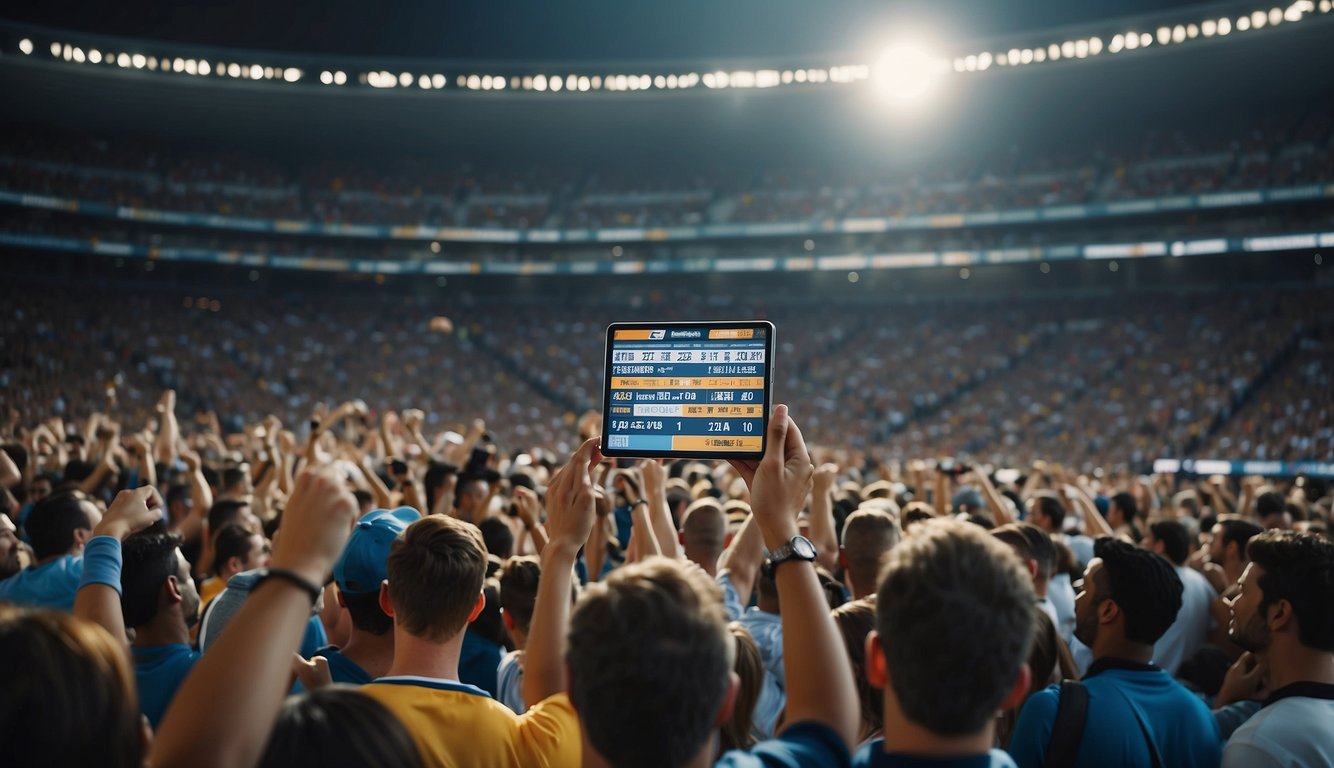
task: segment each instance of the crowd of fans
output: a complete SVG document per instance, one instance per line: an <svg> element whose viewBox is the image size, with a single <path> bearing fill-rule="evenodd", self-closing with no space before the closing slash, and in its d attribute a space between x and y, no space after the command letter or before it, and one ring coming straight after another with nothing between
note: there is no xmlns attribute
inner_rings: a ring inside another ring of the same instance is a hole
<svg viewBox="0 0 1334 768"><path fill-rule="evenodd" d="M718 223L811 222L852 218L979 212L1327 183L1334 175L1334 149L1330 109L1319 107L1286 115L1267 114L1247 130L1215 134L1207 129L1163 135L1150 131L1134 141L1090 149L1086 156L1063 155L1047 147L1005 150L977 159L954 158L928 172L870 166L842 171L717 169L704 173L664 171L624 177L615 173L562 168L484 169L417 158L359 162L345 158L299 164L235 152L168 150L149 140L57 137L18 129L9 153L0 159L0 186L11 191L45 194L134 207L260 218L363 224L566 229L687 226Z"/></svg>
<svg viewBox="0 0 1334 768"><path fill-rule="evenodd" d="M881 463L866 452L808 444L798 424L815 404L775 406L761 461L612 461L600 456L595 412L562 426L557 450L476 417L461 435L447 425L477 416L453 402L433 402L429 411L373 412L365 402L314 403L309 420L188 418L175 390L155 392L145 421L117 397L85 415L36 408L34 375L0 433L0 654L11 660L0 717L6 754L18 764L191 765L779 766L1326 765L1333 758L1334 630L1334 543L1328 538L1332 496L1320 478L1214 478L1077 471L1061 453L1005 470L927 458ZM35 341L56 348L94 332L35 303L24 307ZM300 330L272 333L287 317L271 321L272 357L314 373ZM876 341L874 331L795 334L788 345L820 344L831 352ZM185 388L208 376L240 380L240 369L173 373ZM224 348L238 328L218 326L195 344ZM240 340L222 365L255 365L257 354ZM152 349L153 327L134 327L137 347ZM485 395L493 403L511 396L499 386ZM468 350L434 350L466 361ZM45 370L72 386L69 371Z"/></svg>
<svg viewBox="0 0 1334 768"><path fill-rule="evenodd" d="M156 391L174 388L191 414L215 414L229 430L274 414L286 424L301 424L321 398L364 399L375 414L421 408L431 420L458 413L476 414L519 443L569 451L563 437L580 413L601 408L604 327L629 315L666 320L764 316L778 325L777 395L806 403L806 432L817 445L839 445L888 462L942 454L997 466L1022 466L1053 455L1080 469L1143 469L1161 457L1327 460L1334 420L1329 400L1328 290L1148 293L956 303L829 304L815 296L774 306L715 292L707 299L690 290L652 290L629 307L614 297L573 308L561 300L513 300L451 292L440 303L381 295L298 293L274 302L263 296L147 291L135 296L135 313L117 312L125 297L74 291L55 295L16 288L4 293L6 323L0 334L0 406L82 419L111 399L133 424L150 421ZM428 320L437 315L449 318L450 332L430 331ZM466 433L466 422L430 422L430 426Z"/></svg>

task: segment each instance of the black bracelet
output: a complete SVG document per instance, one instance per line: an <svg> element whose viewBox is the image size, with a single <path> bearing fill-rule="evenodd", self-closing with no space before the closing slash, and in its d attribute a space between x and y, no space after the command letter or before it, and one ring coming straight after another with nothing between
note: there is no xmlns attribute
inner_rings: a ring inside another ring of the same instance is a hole
<svg viewBox="0 0 1334 768"><path fill-rule="evenodd" d="M642 504L648 506L649 502L645 499L641 499L634 502L629 506L632 510Z"/></svg>
<svg viewBox="0 0 1334 768"><path fill-rule="evenodd" d="M313 605L317 602L322 592L322 586L315 584L296 572L287 569L275 568L267 568L261 570L258 578L251 587L252 592L262 584L271 579L277 579L285 581L298 587L308 594Z"/></svg>

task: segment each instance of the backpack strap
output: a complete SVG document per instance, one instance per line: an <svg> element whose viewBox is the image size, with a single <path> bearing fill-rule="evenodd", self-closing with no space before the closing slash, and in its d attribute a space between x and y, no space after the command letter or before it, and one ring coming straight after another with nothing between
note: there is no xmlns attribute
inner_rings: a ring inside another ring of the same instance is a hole
<svg viewBox="0 0 1334 768"><path fill-rule="evenodd" d="M1088 707L1088 690L1080 681L1066 680L1061 683L1059 694L1059 704L1050 741L1045 755L1044 768L1072 768L1076 765L1079 748L1085 726Z"/></svg>

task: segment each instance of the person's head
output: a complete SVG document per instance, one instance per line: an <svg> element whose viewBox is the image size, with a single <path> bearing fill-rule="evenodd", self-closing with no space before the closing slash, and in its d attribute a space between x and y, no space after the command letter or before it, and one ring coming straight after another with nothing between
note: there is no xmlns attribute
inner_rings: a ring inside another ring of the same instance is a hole
<svg viewBox="0 0 1334 768"><path fill-rule="evenodd" d="M484 598L482 590L489 557L480 533L476 527L459 519L432 515L414 522L393 542L387 564L387 587L382 590L381 606L394 618L395 626L414 637L438 643L445 643L461 636L462 631L482 610Z"/></svg>
<svg viewBox="0 0 1334 768"><path fill-rule="evenodd" d="M588 744L612 766L681 766L711 746L711 734L729 719L737 685L733 667L732 648L720 588L701 568L679 561L655 557L614 570L604 581L592 585L578 603L571 618L566 655L570 699L578 714Z"/></svg>
<svg viewBox="0 0 1334 768"><path fill-rule="evenodd" d="M28 488L27 501L34 504L44 499L52 493L55 484L52 477L47 474L40 474L33 478Z"/></svg>
<svg viewBox="0 0 1334 768"><path fill-rule="evenodd" d="M253 512L250 503L243 499L226 498L215 501L210 508L207 517L209 531L217 531L227 524L236 524L255 532L262 532L262 523Z"/></svg>
<svg viewBox="0 0 1334 768"><path fill-rule="evenodd" d="M171 521L178 521L186 518L193 512L193 499L190 487L182 483L177 483L169 486L164 501Z"/></svg>
<svg viewBox="0 0 1334 768"><path fill-rule="evenodd" d="M1168 561L1156 554L1109 536L1095 540L1094 556L1086 568L1081 588L1076 596L1076 637L1098 653L1099 649L1095 644L1105 640L1114 643L1124 642L1140 646L1152 646L1173 623L1182 603L1182 582Z"/></svg>
<svg viewBox="0 0 1334 768"><path fill-rule="evenodd" d="M269 545L262 535L245 528L235 523L228 523L214 534L214 573L224 582L233 575L237 573L263 567L267 564Z"/></svg>
<svg viewBox="0 0 1334 768"><path fill-rule="evenodd" d="M364 515L375 508L375 499L372 493L362 488L353 489L353 495L357 502L360 513Z"/></svg>
<svg viewBox="0 0 1334 768"><path fill-rule="evenodd" d="M733 670L739 681L731 716L720 730L720 751L724 752L731 749L747 749L757 742L753 727L754 711L759 699L763 685L765 672L761 653L755 641L747 629L739 622L731 622L727 627L735 645L735 656Z"/></svg>
<svg viewBox="0 0 1334 768"><path fill-rule="evenodd" d="M420 514L411 507L401 507L394 510L372 510L359 518L333 570L340 604L347 608L354 630L382 637L392 629L393 621L381 607L380 595L383 583L387 577L387 564L393 544L412 522L420 519Z"/></svg>
<svg viewBox="0 0 1334 768"><path fill-rule="evenodd" d="M1029 689L1027 659L1033 634L1035 596L1029 574L1013 551L976 526L946 518L922 523L888 554L877 593L877 632L868 637L866 649L868 680L884 691L886 728L896 715L932 733L947 737L973 736L989 728L998 710L1014 706Z"/></svg>
<svg viewBox="0 0 1334 768"><path fill-rule="evenodd" d="M116 768L140 768L146 740L142 727L135 682L127 657L117 641L99 626L56 611L36 611L0 604L0 658L10 660L5 669L4 694L0 699L0 753L5 764L23 766L95 765Z"/></svg>
<svg viewBox="0 0 1334 768"><path fill-rule="evenodd" d="M680 524L682 544L686 557L702 567L709 573L715 573L717 561L724 549L727 535L727 519L722 507L715 499L710 497L695 501L686 508Z"/></svg>
<svg viewBox="0 0 1334 768"><path fill-rule="evenodd" d="M288 698L279 713L258 768L287 768L293 765L318 765L333 768L358 768L369 765L401 766L405 768L422 768L424 763L409 733L398 718L374 698L360 694L355 686L336 684Z"/></svg>
<svg viewBox="0 0 1334 768"><path fill-rule="evenodd" d="M506 627L517 642L522 638L526 638L530 626L541 574L540 560L537 556L510 557L504 564L499 574L500 602L503 619Z"/></svg>
<svg viewBox="0 0 1334 768"><path fill-rule="evenodd" d="M1224 518L1213 526L1209 553L1211 562L1221 565L1243 565L1247 562L1246 549L1249 540L1263 531L1261 527L1249 521L1235 518Z"/></svg>
<svg viewBox="0 0 1334 768"><path fill-rule="evenodd" d="M1175 520L1161 520L1150 524L1144 544L1145 548L1165 557L1174 565L1181 566L1185 564L1190 553L1190 535L1185 525Z"/></svg>
<svg viewBox="0 0 1334 768"><path fill-rule="evenodd" d="M0 581L18 572L21 566L20 556L21 543L17 536L17 531L14 524L7 515L0 515Z"/></svg>
<svg viewBox="0 0 1334 768"><path fill-rule="evenodd" d="M125 539L122 548L123 565L121 574L122 594L121 606L125 625L130 628L141 627L170 612L187 628L199 613L199 596L190 575L189 566L179 549L181 538L158 523Z"/></svg>
<svg viewBox="0 0 1334 768"><path fill-rule="evenodd" d="M1114 528L1118 528L1122 526L1133 526L1138 513L1138 505L1133 495L1127 492L1121 492L1112 495L1106 518L1109 524Z"/></svg>
<svg viewBox="0 0 1334 768"><path fill-rule="evenodd" d="M85 543L92 537L92 530L101 520L101 514L97 507L79 492L63 492L50 495L32 508L24 525L28 540L33 550L33 556L39 561L67 554L77 554L81 552Z"/></svg>
<svg viewBox="0 0 1334 768"><path fill-rule="evenodd" d="M484 477L477 475L464 475L459 478L456 489L455 498L455 505L457 516L462 519L470 521L479 519L483 510L483 506L490 493L490 485Z"/></svg>
<svg viewBox="0 0 1334 768"><path fill-rule="evenodd" d="M1287 502L1279 492L1270 491L1260 495L1255 502L1257 516L1260 520L1261 525L1265 530L1280 529L1291 529L1293 525L1293 517Z"/></svg>
<svg viewBox="0 0 1334 768"><path fill-rule="evenodd" d="M499 517L487 517L477 524L482 536L488 552L502 559L506 559L514 554L514 536L508 524Z"/></svg>
<svg viewBox="0 0 1334 768"><path fill-rule="evenodd" d="M221 489L222 495L235 498L248 496L254 492L248 464L242 464L237 466L227 468L222 471L221 478Z"/></svg>
<svg viewBox="0 0 1334 768"><path fill-rule="evenodd" d="M1232 615L1229 636L1240 647L1254 652L1267 650L1277 638L1284 637L1308 649L1334 654L1334 556L1334 543L1318 537L1290 531L1267 531L1249 540L1247 551L1250 562L1239 583L1240 590L1230 603Z"/></svg>
<svg viewBox="0 0 1334 768"><path fill-rule="evenodd" d="M877 509L863 508L850 514L844 524L840 560L846 571L854 598L860 598L875 593L876 581L884 556L900 542L902 535L898 520L888 513Z"/></svg>
<svg viewBox="0 0 1334 768"><path fill-rule="evenodd" d="M1048 533L1056 533L1061 531L1066 514L1066 509L1059 499L1053 492L1038 492L1027 501L1027 509L1030 522Z"/></svg>
<svg viewBox="0 0 1334 768"><path fill-rule="evenodd" d="M881 692L872 687L866 673L866 638L875 629L876 613L874 596L851 601L833 609L832 615L842 637L853 671L859 697L861 720L858 736L859 740L863 741L880 731L883 725L884 700Z"/></svg>
<svg viewBox="0 0 1334 768"><path fill-rule="evenodd" d="M1050 579L1055 567L1056 551L1050 535L1036 525L1028 523L1011 523L993 529L990 534L1010 547L1025 563L1036 585L1044 584Z"/></svg>

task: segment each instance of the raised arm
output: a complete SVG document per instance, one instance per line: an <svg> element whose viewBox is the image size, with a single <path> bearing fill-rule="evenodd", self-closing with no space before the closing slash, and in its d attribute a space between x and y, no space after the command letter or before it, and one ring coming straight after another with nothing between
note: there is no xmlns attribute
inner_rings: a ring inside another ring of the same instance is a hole
<svg viewBox="0 0 1334 768"><path fill-rule="evenodd" d="M987 472L982 468L978 468L972 473L980 487L997 526L1004 525L1015 522L1015 518L1009 511L1002 497L996 489Z"/></svg>
<svg viewBox="0 0 1334 768"><path fill-rule="evenodd" d="M1064 487L1068 493L1072 494L1075 502L1080 509L1083 520L1083 534L1092 538L1096 538L1104 536L1115 536L1115 531L1099 511L1089 494L1077 485L1068 484Z"/></svg>
<svg viewBox="0 0 1334 768"><path fill-rule="evenodd" d="M177 457L177 447L180 437L179 423L175 414L176 396L174 390L167 389L162 395L156 407L160 418L159 429L153 448L153 455L155 460L169 466L174 463Z"/></svg>
<svg viewBox="0 0 1334 768"><path fill-rule="evenodd" d="M666 495L666 469L660 461L651 459L640 462L639 469L643 482L643 497L648 503L647 512L660 554L670 558L677 559L684 556L679 540L677 528L672 519Z"/></svg>
<svg viewBox="0 0 1334 768"><path fill-rule="evenodd" d="M132 490L121 491L113 501L107 512L93 531L93 537L86 546L80 584L74 604L73 615L100 625L129 652L121 604L121 543L129 536L150 526L160 520L160 511L157 507L157 496L151 486L143 486Z"/></svg>
<svg viewBox="0 0 1334 768"><path fill-rule="evenodd" d="M836 731L850 748L855 743L860 714L852 670L839 631L833 621L813 564L790 560L777 568L775 578L781 604L787 701L784 727L804 721L819 721ZM798 533L797 518L811 487L813 467L799 428L789 419L786 405L778 405L771 417L766 454L758 463L732 462L751 487L753 519L758 523L766 547L772 551L788 543Z"/></svg>
<svg viewBox="0 0 1334 768"><path fill-rule="evenodd" d="M839 470L838 464L826 463L818 467L814 473L810 504L810 537L817 550L819 564L832 572L836 571L838 566L839 547L833 512L832 490L836 482Z"/></svg>
<svg viewBox="0 0 1334 768"><path fill-rule="evenodd" d="M567 688L564 657L565 639L571 610L570 597L573 584L573 570L579 550L588 539L596 519L595 504L596 489L590 471L601 459L597 439L590 439L582 444L566 466L552 478L547 491L548 534L550 538L542 553L542 568L525 652L523 697L526 702L536 703Z"/></svg>
<svg viewBox="0 0 1334 768"><path fill-rule="evenodd" d="M258 763L289 685L292 659L302 640L319 584L323 584L345 544L358 511L356 501L333 471L303 472L285 509L281 535L276 539L270 569L284 573L257 583L228 627L197 664L181 686L158 731L149 763L155 766L170 766L248 768Z"/></svg>
<svg viewBox="0 0 1334 768"><path fill-rule="evenodd" d="M514 488L514 498L513 502L527 534L532 539L535 553L540 556L543 552L548 541L548 536L545 528L541 520L541 503L536 493L529 489L521 486ZM516 545L516 552L520 549Z"/></svg>
<svg viewBox="0 0 1334 768"><path fill-rule="evenodd" d="M717 571L720 576L724 574L728 576L742 606L749 604L763 560L763 540L759 526L752 515L747 516L718 560Z"/></svg>

